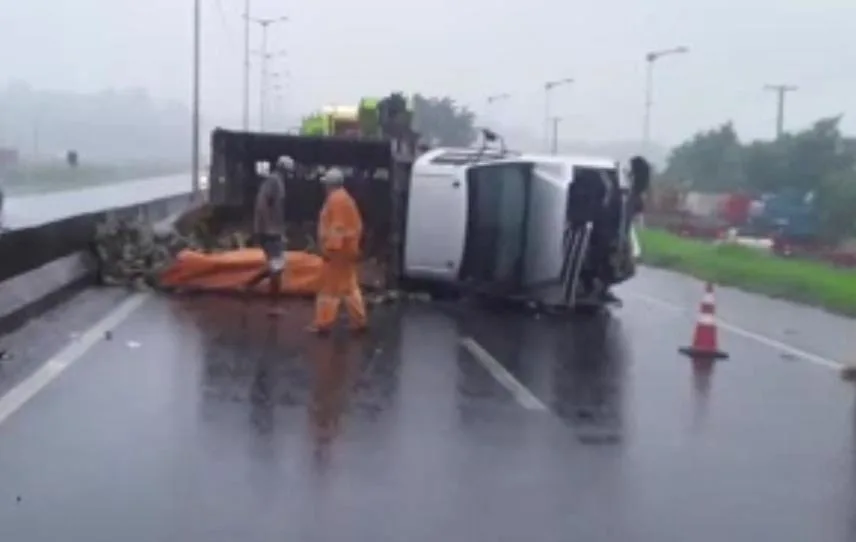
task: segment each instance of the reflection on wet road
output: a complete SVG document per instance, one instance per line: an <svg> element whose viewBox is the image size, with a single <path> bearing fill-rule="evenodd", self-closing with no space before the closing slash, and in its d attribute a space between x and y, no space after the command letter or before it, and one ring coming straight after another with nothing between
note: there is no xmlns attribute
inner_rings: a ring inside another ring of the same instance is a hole
<svg viewBox="0 0 856 542"><path fill-rule="evenodd" d="M280 319L268 318L263 305L229 298L151 299L0 427L0 540L181 541L287 540L616 541L856 541L856 413L852 390L815 365L784 362L777 353L741 337L724 338L731 360L715 365L685 360L675 350L688 338L692 323L679 314L634 302L610 316L564 322L502 312L484 313L467 306L417 305L377 309L368 336L317 338L302 332L312 307L298 302ZM545 409L529 408L524 390ZM474 355L469 340L485 353Z"/></svg>

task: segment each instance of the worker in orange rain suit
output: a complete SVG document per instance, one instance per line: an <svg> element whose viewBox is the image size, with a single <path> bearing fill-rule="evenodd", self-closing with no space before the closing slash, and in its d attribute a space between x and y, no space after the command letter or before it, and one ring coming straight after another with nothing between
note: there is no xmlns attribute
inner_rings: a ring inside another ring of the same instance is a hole
<svg viewBox="0 0 856 542"><path fill-rule="evenodd" d="M358 280L358 269L362 231L362 220L356 203L344 187L344 176L341 170L333 168L326 172L320 181L325 185L327 196L319 217L318 230L318 241L324 261L319 292L317 297L315 321L308 329L313 332L326 332L332 328L338 315L340 304L344 300L346 309L351 320L351 328L356 331L364 331L367 326L366 311Z"/></svg>

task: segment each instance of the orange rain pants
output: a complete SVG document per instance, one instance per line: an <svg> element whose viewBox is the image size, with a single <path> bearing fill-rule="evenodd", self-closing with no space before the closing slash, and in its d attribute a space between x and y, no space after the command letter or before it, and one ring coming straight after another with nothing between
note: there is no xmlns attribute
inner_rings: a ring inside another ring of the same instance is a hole
<svg viewBox="0 0 856 542"><path fill-rule="evenodd" d="M337 188L328 195L319 217L318 232L319 244L324 257L320 288L316 301L316 309L314 327L319 330L330 329L335 323L342 301L351 320L351 328L362 329L367 326L366 311L358 280L358 265L360 253L360 242L362 234L362 220L356 203L344 188Z"/></svg>

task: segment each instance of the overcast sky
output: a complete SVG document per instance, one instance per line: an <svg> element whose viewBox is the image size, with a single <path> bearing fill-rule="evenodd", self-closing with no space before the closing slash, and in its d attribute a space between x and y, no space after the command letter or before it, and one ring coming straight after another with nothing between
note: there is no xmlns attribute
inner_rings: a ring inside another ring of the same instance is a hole
<svg viewBox="0 0 856 542"><path fill-rule="evenodd" d="M287 49L291 58L274 61L273 70L292 72L284 107L297 114L329 102L355 102L362 95L380 94L393 89L450 95L483 113L487 95L509 91L513 99L495 106L490 116L539 132L543 117L543 82L569 76L578 80L573 86L555 90L554 113L564 117L564 137L597 140L632 140L640 137L644 81L644 52L684 44L692 49L688 55L663 59L656 67L653 139L671 145L697 130L732 118L745 137L769 137L775 129L775 96L761 90L764 83L793 83L801 88L788 96L786 127L795 129L823 115L845 112L844 128L856 133L856 48L853 43L856 2L841 0L602 0L591 2L548 0L436 0L432 2L393 2L389 0L315 0L299 3L289 0L252 0L254 17L291 16L291 21L270 30L270 49ZM144 86L156 97L189 101L191 84L192 0L7 0L0 11L0 84L19 79L41 88L93 91L111 87ZM243 0L202 0L204 21L203 106L206 116L222 122L241 120L242 22ZM258 64L253 62L252 122L258 111ZM253 48L259 47L260 33L255 26L252 35Z"/></svg>

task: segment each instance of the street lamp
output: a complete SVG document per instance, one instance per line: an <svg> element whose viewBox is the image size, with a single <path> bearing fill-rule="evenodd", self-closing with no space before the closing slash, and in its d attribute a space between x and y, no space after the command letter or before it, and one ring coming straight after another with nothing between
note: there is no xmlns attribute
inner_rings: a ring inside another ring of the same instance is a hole
<svg viewBox="0 0 856 542"><path fill-rule="evenodd" d="M551 118L550 95L552 90L557 87L574 83L576 81L572 78L565 78L556 80L549 81L544 84L545 99L544 120L544 142L545 148L549 148L550 136Z"/></svg>
<svg viewBox="0 0 856 542"><path fill-rule="evenodd" d="M273 119L271 123L276 129L280 129L284 120L285 107L284 106L285 98L284 94L286 89L285 85L279 82L275 82L271 87L273 94L271 102L271 115Z"/></svg>
<svg viewBox="0 0 856 542"><path fill-rule="evenodd" d="M486 98L486 108L485 113L486 121L489 120L490 115L489 114L490 106L496 102L503 101L508 99L512 96L507 93L500 93L498 94L491 95Z"/></svg>
<svg viewBox="0 0 856 542"><path fill-rule="evenodd" d="M671 55L684 54L689 52L689 48L684 46L677 47L650 52L645 55L646 65L646 82L645 109L643 123L643 154L647 154L649 150L651 130L651 110L653 102L653 73L654 63L660 58Z"/></svg>
<svg viewBox="0 0 856 542"><path fill-rule="evenodd" d="M267 50L268 30L271 25L282 22L289 21L288 17L283 16L274 18L251 18L248 11L245 16L249 22L253 22L260 25L262 31L261 48L260 53L262 57L261 66L261 79L260 86L264 89L265 73L266 68ZM249 69L245 69L245 88L249 88ZM260 129L263 129L263 119L260 117ZM262 96L265 94L263 89L262 91ZM263 109L263 101L261 106Z"/></svg>
<svg viewBox="0 0 856 542"><path fill-rule="evenodd" d="M558 140L559 126L562 120L562 117L554 117L551 119L552 129L552 137L551 154L556 155L558 151Z"/></svg>
<svg viewBox="0 0 856 542"><path fill-rule="evenodd" d="M287 52L284 50L268 53L263 50L261 51L252 51L261 58L260 62L259 107L259 117L260 131L264 130L264 121L266 102L266 96L268 79L270 75L267 70L267 62L274 58L286 56Z"/></svg>
<svg viewBox="0 0 856 542"><path fill-rule="evenodd" d="M510 94L506 93L502 93L493 95L487 97L486 101L488 105L495 103L495 102L505 100L511 98Z"/></svg>
<svg viewBox="0 0 856 542"><path fill-rule="evenodd" d="M290 80L290 72L286 70L281 72L272 72L268 73L269 85L274 94L273 99L266 104L266 107L272 105L273 115L282 117L283 111L283 106L284 98L283 93L286 87L286 83ZM266 109L266 117L268 112Z"/></svg>

